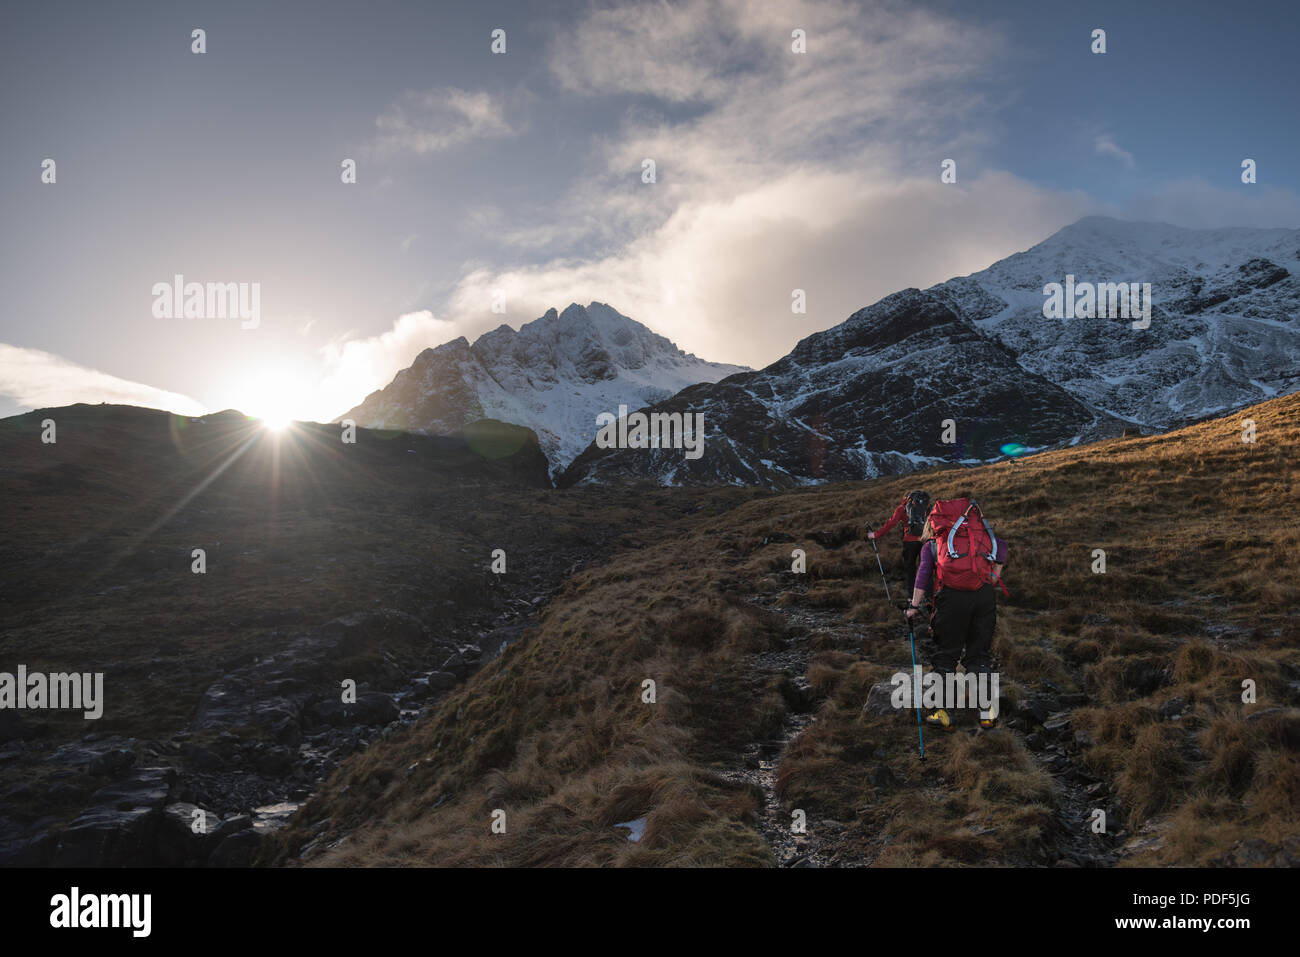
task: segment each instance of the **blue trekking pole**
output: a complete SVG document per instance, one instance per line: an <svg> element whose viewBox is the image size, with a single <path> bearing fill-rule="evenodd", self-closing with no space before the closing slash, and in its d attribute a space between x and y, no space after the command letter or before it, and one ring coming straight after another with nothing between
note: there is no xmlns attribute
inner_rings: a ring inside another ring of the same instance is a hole
<svg viewBox="0 0 1300 957"><path fill-rule="evenodd" d="M916 711L918 726L918 734L920 749L920 761L924 762L925 758L924 746L923 729L919 696L919 687L914 687ZM916 680L916 664L914 631L911 618L907 616L906 620L908 625L912 660L912 672L914 684L920 686Z"/></svg>

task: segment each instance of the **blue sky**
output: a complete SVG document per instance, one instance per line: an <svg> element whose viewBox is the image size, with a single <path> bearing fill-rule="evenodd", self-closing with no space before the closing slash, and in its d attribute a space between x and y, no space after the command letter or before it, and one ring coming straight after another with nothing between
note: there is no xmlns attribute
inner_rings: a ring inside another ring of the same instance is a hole
<svg viewBox="0 0 1300 957"><path fill-rule="evenodd" d="M1292 3L922 3L231 3L58 2L5 6L0 14L0 284L0 413L101 398L189 410L228 408L329 419L383 385L423 347L509 323L515 327L569 301L605 301L706 358L760 366L889 292L978 270L1090 212L1200 226L1300 226L1295 55L1300 19ZM197 281L260 283L262 315L256 330L227 319L170 319L153 316L151 286L178 273ZM808 315L790 315L791 289L807 289ZM1241 158L1257 160L1259 183L1240 183ZM957 160L958 183L939 183L941 159ZM344 158L357 160L357 184L339 182ZM489 52L492 29L506 29L506 54ZM1090 53L1092 29L1106 29L1107 53ZM807 54L790 51L792 29L807 31ZM193 28L206 29L207 53L191 53ZM44 158L57 161L57 183L39 181ZM642 159L655 159L657 183L641 182ZM490 311L494 291L505 293L505 315Z"/></svg>

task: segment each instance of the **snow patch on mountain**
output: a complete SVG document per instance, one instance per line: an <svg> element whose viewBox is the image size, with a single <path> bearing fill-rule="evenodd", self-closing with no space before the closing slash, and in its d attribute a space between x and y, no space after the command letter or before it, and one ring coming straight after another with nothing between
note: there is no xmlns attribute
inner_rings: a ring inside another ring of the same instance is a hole
<svg viewBox="0 0 1300 957"><path fill-rule="evenodd" d="M492 418L533 429L555 473L561 470L595 439L597 414L617 411L621 404L635 410L663 400L692 384L717 381L732 374L749 371L746 367L706 361L679 349L675 344L605 304L593 301L586 307L573 303L559 313L554 309L515 330L505 324L479 337L472 345L463 337L424 351L387 386L344 415L364 427L428 433L450 433L479 418Z"/></svg>
<svg viewBox="0 0 1300 957"><path fill-rule="evenodd" d="M893 474L944 462L968 464L1000 457L1006 443L1038 450L1120 434L1127 425L1162 430L1297 390L1300 381L1300 230L1239 228L1206 230L1089 217L979 272L922 290L903 290L853 314L841 324L802 339L788 355L762 370L687 389L654 409L706 414L705 455L690 463L666 450L587 450L565 471L561 485L645 478L672 484L759 484L782 487ZM1044 287L1069 277L1077 284L1150 283L1150 327L1133 330L1131 317L1044 317ZM939 444L940 421L957 422L957 446Z"/></svg>
<svg viewBox="0 0 1300 957"><path fill-rule="evenodd" d="M1300 230L1235 228L1196 230L1155 223L1126 222L1104 217L1087 217L1028 250L1003 259L985 270L931 287L961 315L1011 348L1024 368L1052 380L1094 408L1126 420L1159 429L1256 402L1300 388ZM1044 318L1044 285L1064 282L1068 274L1078 283L1150 282L1153 304L1150 328L1136 331L1125 318Z"/></svg>

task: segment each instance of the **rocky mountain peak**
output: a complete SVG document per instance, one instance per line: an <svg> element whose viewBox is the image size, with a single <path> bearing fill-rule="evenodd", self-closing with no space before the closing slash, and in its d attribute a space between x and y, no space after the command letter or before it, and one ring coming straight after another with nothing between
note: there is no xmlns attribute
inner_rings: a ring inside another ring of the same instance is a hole
<svg viewBox="0 0 1300 957"><path fill-rule="evenodd" d="M707 362L682 352L674 343L604 303L592 302L585 307L575 302L558 312L554 307L516 330L505 323L470 343L463 337L424 351L384 389L371 394L362 404L344 415L364 426L441 434L456 431L469 422L485 417L523 425L537 432L544 452L558 471L594 438L596 415L626 405L638 407L665 398L689 385L714 381L739 371L744 367Z"/></svg>
<svg viewBox="0 0 1300 957"><path fill-rule="evenodd" d="M686 462L676 450L588 448L566 472L563 482L600 482L622 477L653 478L665 483L792 485L866 477L950 461L970 463L998 457L1004 447L1042 448L1120 433L1127 424L1161 430L1293 391L1300 385L1300 230L1240 228L1201 230L1093 216L1066 227L1035 246L974 273L925 289L903 289L800 341L788 355L758 372L691 388L650 410L706 414L706 449L700 459ZM1084 310L1060 320L1044 315L1045 285L1137 285L1151 320L1137 329L1134 315ZM941 442L942 422L956 422L956 442Z"/></svg>

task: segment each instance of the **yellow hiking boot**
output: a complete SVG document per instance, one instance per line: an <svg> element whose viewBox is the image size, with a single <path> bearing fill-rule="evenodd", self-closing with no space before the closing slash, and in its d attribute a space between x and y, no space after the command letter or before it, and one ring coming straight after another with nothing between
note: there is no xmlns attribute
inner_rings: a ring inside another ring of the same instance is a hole
<svg viewBox="0 0 1300 957"><path fill-rule="evenodd" d="M926 717L925 724L930 727L945 731L953 731L954 729L949 715L945 709L939 709Z"/></svg>
<svg viewBox="0 0 1300 957"><path fill-rule="evenodd" d="M991 708L987 710L981 710L979 718L979 726L984 729L991 729L995 727L998 714L998 710L996 701Z"/></svg>

